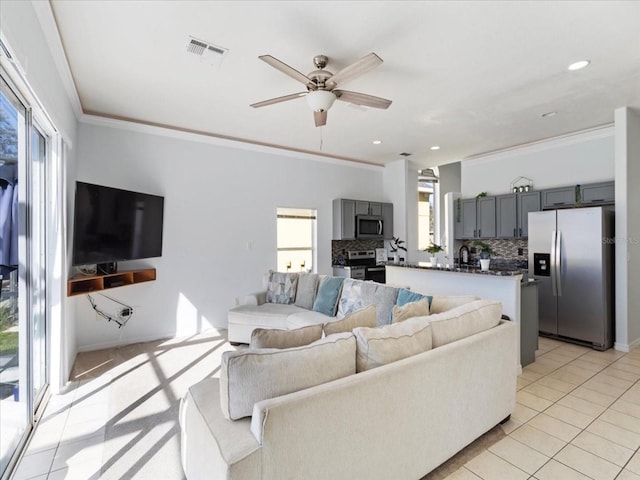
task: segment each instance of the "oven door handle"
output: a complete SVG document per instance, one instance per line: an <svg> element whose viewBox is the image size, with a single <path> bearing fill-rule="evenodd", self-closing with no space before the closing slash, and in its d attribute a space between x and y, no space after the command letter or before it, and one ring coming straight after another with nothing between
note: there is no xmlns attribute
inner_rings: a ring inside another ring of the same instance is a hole
<svg viewBox="0 0 640 480"><path fill-rule="evenodd" d="M376 272L385 271L385 266L382 266L378 267L369 267L368 266L367 271L372 272Z"/></svg>

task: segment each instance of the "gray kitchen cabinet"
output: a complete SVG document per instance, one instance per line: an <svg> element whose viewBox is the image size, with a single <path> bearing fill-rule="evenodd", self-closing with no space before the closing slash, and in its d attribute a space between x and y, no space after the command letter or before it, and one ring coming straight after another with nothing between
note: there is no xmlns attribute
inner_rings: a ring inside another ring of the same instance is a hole
<svg viewBox="0 0 640 480"><path fill-rule="evenodd" d="M576 202L576 187L573 186L557 188L544 190L541 192L542 200L542 209L550 209L575 206Z"/></svg>
<svg viewBox="0 0 640 480"><path fill-rule="evenodd" d="M581 202L583 205L610 204L615 203L615 183L613 182L605 182L592 184L581 185Z"/></svg>
<svg viewBox="0 0 640 480"><path fill-rule="evenodd" d="M518 203L517 237L528 237L528 216L529 212L536 212L541 210L541 196L539 191L534 192L519 193L517 197Z"/></svg>
<svg viewBox="0 0 640 480"><path fill-rule="evenodd" d="M350 240L355 239L356 200L340 199L333 199L333 240Z"/></svg>
<svg viewBox="0 0 640 480"><path fill-rule="evenodd" d="M383 220L383 235L385 239L391 239L393 236L393 204L389 203L381 203L381 213Z"/></svg>
<svg viewBox="0 0 640 480"><path fill-rule="evenodd" d="M496 238L512 238L517 236L518 220L518 198L516 194L509 194L495 197L496 201Z"/></svg>
<svg viewBox="0 0 640 480"><path fill-rule="evenodd" d="M382 203L378 202L356 201L356 215L382 216Z"/></svg>
<svg viewBox="0 0 640 480"><path fill-rule="evenodd" d="M496 238L496 197L483 197L477 199L477 238Z"/></svg>
<svg viewBox="0 0 640 480"><path fill-rule="evenodd" d="M476 237L477 228L476 225L477 216L476 203L476 198L471 199L462 199L460 202L460 221L461 227L457 238L462 239L471 239Z"/></svg>
<svg viewBox="0 0 640 480"><path fill-rule="evenodd" d="M355 201L355 215L369 215L369 202L367 201Z"/></svg>

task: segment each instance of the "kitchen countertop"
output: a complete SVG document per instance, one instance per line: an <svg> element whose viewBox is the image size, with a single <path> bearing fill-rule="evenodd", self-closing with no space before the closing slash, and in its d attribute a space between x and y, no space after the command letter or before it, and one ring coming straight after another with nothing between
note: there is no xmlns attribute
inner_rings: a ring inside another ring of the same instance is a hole
<svg viewBox="0 0 640 480"><path fill-rule="evenodd" d="M527 270L515 268L491 268L487 271L483 271L479 267L469 266L457 266L453 267L449 266L440 266L434 267L428 262L406 263L388 263L385 265L395 267L419 269L448 272L464 273L489 276L510 276L523 275L527 273Z"/></svg>

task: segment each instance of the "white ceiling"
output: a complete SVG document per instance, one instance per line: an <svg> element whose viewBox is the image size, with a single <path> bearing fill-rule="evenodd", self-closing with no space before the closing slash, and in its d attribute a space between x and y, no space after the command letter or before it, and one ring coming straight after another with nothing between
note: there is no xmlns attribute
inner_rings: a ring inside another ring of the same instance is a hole
<svg viewBox="0 0 640 480"><path fill-rule="evenodd" d="M500 149L611 123L616 107L640 107L640 1L570 1L560 2L512 1L348 1L142 1L54 0L50 2L84 112L168 126L376 164L394 161L407 151L417 166L433 166ZM304 86L258 59L259 55L270 54L305 74L315 70L311 59L319 53L329 56L328 70L335 72L372 51L385 62L343 88L394 100L388 110L364 108L337 101L329 111L327 126L315 128L312 113L303 98L257 109L248 106L252 103L305 90ZM213 67L185 50L190 36L229 49L220 66ZM568 64L586 57L592 65L575 73L567 70ZM558 111L556 116L542 118L543 112ZM429 149L435 144L442 146L437 152Z"/></svg>

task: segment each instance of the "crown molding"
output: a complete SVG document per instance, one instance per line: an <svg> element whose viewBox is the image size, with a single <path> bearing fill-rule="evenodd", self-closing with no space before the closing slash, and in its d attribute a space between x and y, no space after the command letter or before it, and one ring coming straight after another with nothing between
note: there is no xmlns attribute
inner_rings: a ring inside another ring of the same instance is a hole
<svg viewBox="0 0 640 480"><path fill-rule="evenodd" d="M300 149L286 148L281 146L214 134L207 132L186 129L125 118L113 117L89 113L83 113L78 121L85 124L105 127L167 137L225 147L308 160L379 171L384 170L384 166L350 158L312 152Z"/></svg>
<svg viewBox="0 0 640 480"><path fill-rule="evenodd" d="M524 154L535 153L563 146L567 146L591 140L615 136L615 128L613 123L579 131L555 137L553 137L494 151L471 156L462 159L462 163L473 162L474 166L480 163L488 163L493 161L511 157L515 154Z"/></svg>

